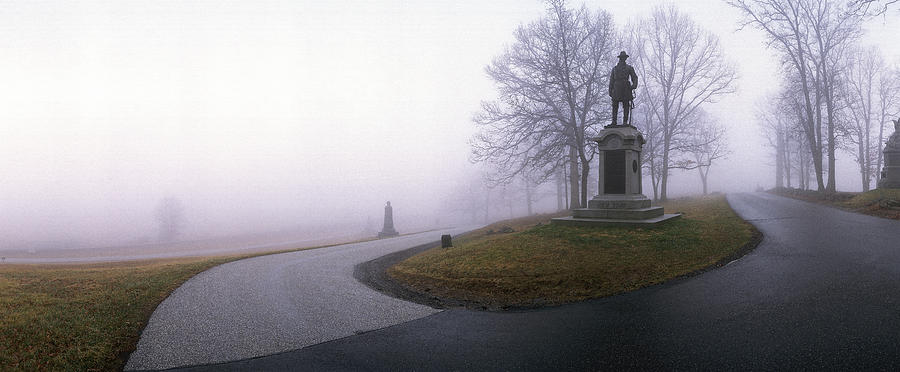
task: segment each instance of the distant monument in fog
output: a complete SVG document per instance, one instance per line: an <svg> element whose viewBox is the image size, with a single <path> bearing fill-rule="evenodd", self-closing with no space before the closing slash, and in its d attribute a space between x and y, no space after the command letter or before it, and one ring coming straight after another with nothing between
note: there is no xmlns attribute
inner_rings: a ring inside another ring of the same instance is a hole
<svg viewBox="0 0 900 372"><path fill-rule="evenodd" d="M386 205L384 209L384 223L382 231L378 233L378 238L390 237L400 235L394 228L393 220L392 215L392 207L390 201L387 201Z"/></svg>

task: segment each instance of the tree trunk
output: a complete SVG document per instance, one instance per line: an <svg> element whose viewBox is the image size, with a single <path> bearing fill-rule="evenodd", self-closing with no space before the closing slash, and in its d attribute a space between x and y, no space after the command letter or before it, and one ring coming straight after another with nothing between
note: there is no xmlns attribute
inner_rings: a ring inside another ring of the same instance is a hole
<svg viewBox="0 0 900 372"><path fill-rule="evenodd" d="M564 210L566 194L564 190L565 186L565 181L564 176L562 176L561 172L557 171L555 178L556 178L556 184L557 206L557 211Z"/></svg>
<svg viewBox="0 0 900 372"><path fill-rule="evenodd" d="M883 123L879 123L878 147L876 148L877 156L877 161L875 170L875 174L876 186L878 181L880 181L882 168L883 156L882 146L884 145L883 135L883 131L884 127Z"/></svg>
<svg viewBox="0 0 900 372"><path fill-rule="evenodd" d="M870 137L871 127L870 121L868 118L866 123L865 144L864 151L865 157L864 178L863 192L866 192L870 190L871 170L872 165L871 162L871 148Z"/></svg>
<svg viewBox="0 0 900 372"><path fill-rule="evenodd" d="M827 121L828 137L828 162L829 176L827 188L829 192L836 192L836 160L835 156L836 140L835 135L834 100L833 96L834 92L834 88L830 81L827 66L823 60L823 77L825 92L825 100Z"/></svg>
<svg viewBox="0 0 900 372"><path fill-rule="evenodd" d="M775 164L776 162L775 176L776 180L775 185L776 189L780 189L784 187L784 154L785 150L784 141L784 134L782 130L779 126L776 132L776 155Z"/></svg>
<svg viewBox="0 0 900 372"><path fill-rule="evenodd" d="M707 195L708 191L707 182L707 176L708 174L703 171L703 167L698 167L698 171L699 171L702 183L703 189L703 195ZM707 168L707 173L708 171L708 166Z"/></svg>
<svg viewBox="0 0 900 372"><path fill-rule="evenodd" d="M568 174L567 176L568 171L563 166L563 181L562 181L564 188L564 193L565 209L568 210L570 209L569 198L569 191Z"/></svg>
<svg viewBox="0 0 900 372"><path fill-rule="evenodd" d="M525 183L526 202L527 206L527 215L529 216L533 215L532 191L530 183L526 178Z"/></svg>
<svg viewBox="0 0 900 372"><path fill-rule="evenodd" d="M669 138L664 139L664 143L662 159L660 167L661 173L660 178L660 201L667 201L667 185L669 157Z"/></svg>
<svg viewBox="0 0 900 372"><path fill-rule="evenodd" d="M590 165L586 160L582 160L581 185L581 207L587 207L588 203L588 196Z"/></svg>
<svg viewBox="0 0 900 372"><path fill-rule="evenodd" d="M658 200L658 186L659 182L657 179L657 171L656 162L655 158L650 160L650 172L651 184L653 192L653 200Z"/></svg>
<svg viewBox="0 0 900 372"><path fill-rule="evenodd" d="M786 187L789 189L792 187L791 162L791 157L790 146L788 140L789 136L784 136L785 140L783 144L784 151L783 154L784 162L783 167L785 174Z"/></svg>
<svg viewBox="0 0 900 372"><path fill-rule="evenodd" d="M828 128L828 171L829 175L828 179L827 190L829 192L836 192L836 170L835 147L835 142L834 127L833 123L829 119Z"/></svg>
<svg viewBox="0 0 900 372"><path fill-rule="evenodd" d="M795 64L798 69L800 77L805 106L805 133L807 137L816 175L817 186L819 191L824 191L825 185L822 173L822 158L820 142L816 141L817 135L816 127L814 120L807 73L802 41L800 37L800 33L796 32L793 36L796 41L797 47L797 56Z"/></svg>
<svg viewBox="0 0 900 372"><path fill-rule="evenodd" d="M484 214L484 222L485 224L489 223L489 215L490 195L490 190L488 189L485 193Z"/></svg>
<svg viewBox="0 0 900 372"><path fill-rule="evenodd" d="M569 158L569 170L570 202L569 209L573 209L580 208L579 188L578 169L578 159L576 150L574 147L570 147Z"/></svg>
<svg viewBox="0 0 900 372"><path fill-rule="evenodd" d="M825 185L823 174L823 166L821 148L814 145L816 144L811 144L811 150L816 151L811 154L812 158L813 166L813 170L816 176L817 188L818 191L823 192L826 190Z"/></svg>
<svg viewBox="0 0 900 372"><path fill-rule="evenodd" d="M865 154L864 145L860 139L858 146L858 158L859 170L861 179L861 183L863 192L868 191L868 185L866 172L865 159Z"/></svg>

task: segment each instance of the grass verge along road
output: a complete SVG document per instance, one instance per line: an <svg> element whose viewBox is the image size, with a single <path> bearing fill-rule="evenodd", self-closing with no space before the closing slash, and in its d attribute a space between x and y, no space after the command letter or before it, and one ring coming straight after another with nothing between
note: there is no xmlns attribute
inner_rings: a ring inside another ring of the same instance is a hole
<svg viewBox="0 0 900 372"><path fill-rule="evenodd" d="M890 219L900 220L900 189L877 189L866 192L841 192L831 193L789 188L776 189L769 190L769 192L778 195L830 206L854 212Z"/></svg>
<svg viewBox="0 0 900 372"><path fill-rule="evenodd" d="M141 331L155 308L167 295L185 281L200 272L232 259L193 259L168 260L77 265L0 265L0 365L16 370L120 370L137 341Z"/></svg>

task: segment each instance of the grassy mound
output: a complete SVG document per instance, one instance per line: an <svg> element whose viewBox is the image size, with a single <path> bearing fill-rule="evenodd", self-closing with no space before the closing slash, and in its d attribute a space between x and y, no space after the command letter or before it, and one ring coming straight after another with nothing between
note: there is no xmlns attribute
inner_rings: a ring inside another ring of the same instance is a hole
<svg viewBox="0 0 900 372"><path fill-rule="evenodd" d="M684 213L684 217L653 227L628 228L624 227L573 227L548 224L549 216L510 221L483 229L450 249L432 249L400 263L387 270L391 277L415 290L441 297L475 302L489 307L528 306L563 303L616 294L658 283L714 265L739 253L755 234L755 230L732 211L724 197L720 195L698 199L675 200L664 205L667 211ZM506 224L518 232L502 234L487 234L498 230ZM530 224L531 228L521 231L513 226L523 227Z"/></svg>

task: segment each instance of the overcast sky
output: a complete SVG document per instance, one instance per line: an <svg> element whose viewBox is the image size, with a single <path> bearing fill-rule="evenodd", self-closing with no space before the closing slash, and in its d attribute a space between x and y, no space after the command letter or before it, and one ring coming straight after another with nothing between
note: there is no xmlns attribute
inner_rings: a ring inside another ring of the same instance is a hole
<svg viewBox="0 0 900 372"><path fill-rule="evenodd" d="M152 232L152 211L159 199L170 194L184 199L198 230L235 229L250 226L286 226L292 221L329 221L378 219L386 199L408 214L433 215L440 205L439 197L462 178L469 166L467 141L475 131L470 119L481 100L495 97L483 68L511 42L514 28L544 15L544 4L539 1L116 1L0 1L0 242L11 237L77 238L89 235L105 238L123 238ZM753 108L762 96L778 84L774 52L765 49L758 30L736 31L739 14L718 0L676 2L694 20L720 37L725 53L740 71L739 92L709 110L728 125L734 156L711 172L711 189L744 191L772 184L770 161L754 123ZM888 61L900 62L900 18L895 10L886 17L869 21L866 43L879 45ZM646 14L661 1L587 1L588 7L609 9L619 26ZM860 189L852 162L840 162L839 190ZM694 173L673 177L675 194L699 191Z"/></svg>

